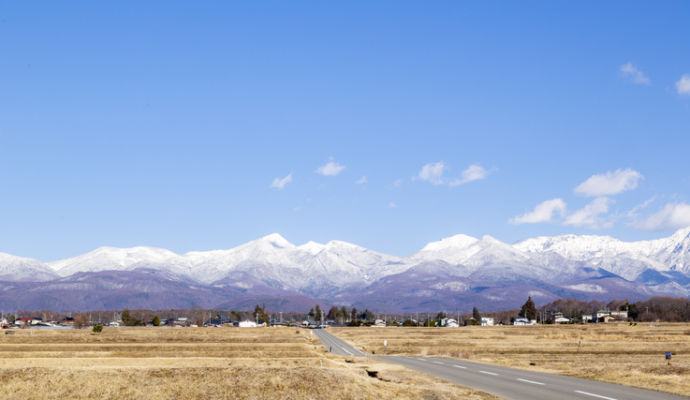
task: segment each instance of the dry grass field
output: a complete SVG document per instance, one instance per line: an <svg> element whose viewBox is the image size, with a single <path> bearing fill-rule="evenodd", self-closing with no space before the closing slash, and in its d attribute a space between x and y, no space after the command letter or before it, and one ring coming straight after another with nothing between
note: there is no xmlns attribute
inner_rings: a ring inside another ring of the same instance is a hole
<svg viewBox="0 0 690 400"><path fill-rule="evenodd" d="M331 330L336 335L365 351L393 355L416 355L459 358L520 368L554 373L628 385L685 395L690 394L690 324L662 324L653 327L641 323L635 326L625 324L518 326L442 328L339 328ZM675 352L669 364L663 356L666 351ZM388 345L384 350L384 338Z"/></svg>
<svg viewBox="0 0 690 400"><path fill-rule="evenodd" d="M418 399L491 399L490 395L457 386L395 366L366 359L353 360L327 354L317 338L306 330L294 328L106 328L100 335L87 330L15 330L13 335L0 334L0 396L5 399L90 399L94 398L119 399L377 399L385 398ZM377 378L370 377L366 370L379 372Z"/></svg>

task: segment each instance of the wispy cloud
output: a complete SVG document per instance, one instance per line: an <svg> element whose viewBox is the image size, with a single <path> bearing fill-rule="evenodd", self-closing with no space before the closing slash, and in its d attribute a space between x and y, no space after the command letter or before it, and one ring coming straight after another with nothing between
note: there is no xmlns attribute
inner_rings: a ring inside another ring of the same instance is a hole
<svg viewBox="0 0 690 400"><path fill-rule="evenodd" d="M681 95L690 95L690 74L684 74L680 79L680 80L675 83L676 87L677 93Z"/></svg>
<svg viewBox="0 0 690 400"><path fill-rule="evenodd" d="M389 202L388 204L388 208L397 208L397 204L394 202Z"/></svg>
<svg viewBox="0 0 690 400"><path fill-rule="evenodd" d="M560 198L555 198L557 199L548 200L541 203L536 206L533 211L524 214L513 218L508 221L512 224L541 223L551 222L555 214L564 215L566 211L566 203Z"/></svg>
<svg viewBox="0 0 690 400"><path fill-rule="evenodd" d="M568 216L564 222L565 225L570 225L579 227L582 226L587 226L591 228L597 229L601 227L606 227L610 226L610 223L601 220L601 216L609 212L609 207L614 201L605 197L598 197L592 201L583 208L574 212Z"/></svg>
<svg viewBox="0 0 690 400"><path fill-rule="evenodd" d="M429 163L423 166L416 178L430 183L434 185L438 185L459 186L473 181L485 179L490 172L480 165L476 164L471 165L462 172L461 178L447 179L444 177L444 173L448 170L448 166L442 160L434 163Z"/></svg>
<svg viewBox="0 0 690 400"><path fill-rule="evenodd" d="M340 164L332 160L327 163L317 168L315 172L322 175L327 176L335 176L341 173L345 168L345 166Z"/></svg>
<svg viewBox="0 0 690 400"><path fill-rule="evenodd" d="M657 199L655 195L644 202L635 206L631 210L626 213L627 218L633 218L637 217L640 211L646 208L653 202Z"/></svg>
<svg viewBox="0 0 690 400"><path fill-rule="evenodd" d="M275 189L282 190L286 185L292 181L292 173L289 173L286 177L282 178L275 178L271 184L270 187Z"/></svg>
<svg viewBox="0 0 690 400"><path fill-rule="evenodd" d="M356 181L355 180L355 184L359 185L367 183L368 181L366 176L362 176L361 178Z"/></svg>
<svg viewBox="0 0 690 400"><path fill-rule="evenodd" d="M620 67L620 71L622 76L630 80L635 84L640 85L649 85L651 82L649 78L639 69L632 64L633 63L628 62Z"/></svg>
<svg viewBox="0 0 690 400"><path fill-rule="evenodd" d="M647 230L661 230L682 228L690 226L690 204L684 203L669 203L661 210L651 215L643 220L633 224L634 227Z"/></svg>
<svg viewBox="0 0 690 400"><path fill-rule="evenodd" d="M629 190L635 189L638 185L638 181L644 177L638 172L631 169L619 169L612 172L610 171L604 174L594 175L589 178L574 189L575 192L589 197L608 196L617 194Z"/></svg>
<svg viewBox="0 0 690 400"><path fill-rule="evenodd" d="M449 184L451 186L456 186L471 182L473 181L485 179L490 172L480 165L473 164L463 171L461 179L456 179L452 180Z"/></svg>
<svg viewBox="0 0 690 400"><path fill-rule="evenodd" d="M434 185L439 185L443 184L443 174L447 167L443 160L435 163L429 163L423 166L418 174L418 178L424 181L428 181Z"/></svg>

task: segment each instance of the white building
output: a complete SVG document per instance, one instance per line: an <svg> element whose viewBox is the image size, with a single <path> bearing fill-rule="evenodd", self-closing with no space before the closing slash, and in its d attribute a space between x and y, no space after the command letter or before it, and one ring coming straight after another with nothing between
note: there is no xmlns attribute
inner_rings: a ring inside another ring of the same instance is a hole
<svg viewBox="0 0 690 400"><path fill-rule="evenodd" d="M628 318L628 311L627 311L623 310L625 311L612 311L610 312L610 316L611 316L618 320L624 320Z"/></svg>
<svg viewBox="0 0 690 400"><path fill-rule="evenodd" d="M566 324L571 322L570 319L561 316L554 319L554 323L559 324Z"/></svg>
<svg viewBox="0 0 690 400"><path fill-rule="evenodd" d="M481 320L481 326L494 326L494 318L484 317L482 317Z"/></svg>
<svg viewBox="0 0 690 400"><path fill-rule="evenodd" d="M381 319L376 319L373 325L371 326L376 327L386 327L386 322Z"/></svg>
<svg viewBox="0 0 690 400"><path fill-rule="evenodd" d="M239 323L239 327L242 328L253 328L257 327L257 326L256 322L247 320L245 320L240 322Z"/></svg>
<svg viewBox="0 0 690 400"><path fill-rule="evenodd" d="M455 328L459 327L459 324L456 319L452 318L448 318L445 323L445 325L446 327Z"/></svg>

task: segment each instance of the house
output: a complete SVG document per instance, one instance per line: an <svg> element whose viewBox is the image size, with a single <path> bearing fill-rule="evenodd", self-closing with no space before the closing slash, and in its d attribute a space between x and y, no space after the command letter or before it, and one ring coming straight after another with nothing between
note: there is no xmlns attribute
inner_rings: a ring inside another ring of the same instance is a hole
<svg viewBox="0 0 690 400"><path fill-rule="evenodd" d="M536 324L534 322L529 320L528 318L522 317L518 317L514 319L513 324L514 325L519 326L532 325Z"/></svg>
<svg viewBox="0 0 690 400"><path fill-rule="evenodd" d="M617 320L624 320L628 318L628 311L624 310L625 311L612 311L610 312L610 316L615 318Z"/></svg>
<svg viewBox="0 0 690 400"><path fill-rule="evenodd" d="M494 318L484 317L482 317L481 320L481 326L494 326Z"/></svg>
<svg viewBox="0 0 690 400"><path fill-rule="evenodd" d="M593 316L590 314L585 314L581 316L581 319L582 323L594 322L593 321Z"/></svg>
<svg viewBox="0 0 690 400"><path fill-rule="evenodd" d="M604 309L600 309L592 314L592 318L594 322L604 322L603 318L607 316L611 316L609 311Z"/></svg>
<svg viewBox="0 0 690 400"><path fill-rule="evenodd" d="M555 318L554 321L555 324L567 324L571 322L571 320L562 316Z"/></svg>
<svg viewBox="0 0 690 400"><path fill-rule="evenodd" d="M256 322L247 320L243 320L245 321L240 321L238 326L241 328L253 328L257 327L257 326Z"/></svg>
<svg viewBox="0 0 690 400"><path fill-rule="evenodd" d="M457 320L453 318L447 318L445 322L445 327L455 328L459 327L459 324Z"/></svg>
<svg viewBox="0 0 690 400"><path fill-rule="evenodd" d="M381 319L376 319L373 325L371 326L376 327L386 327L386 322Z"/></svg>

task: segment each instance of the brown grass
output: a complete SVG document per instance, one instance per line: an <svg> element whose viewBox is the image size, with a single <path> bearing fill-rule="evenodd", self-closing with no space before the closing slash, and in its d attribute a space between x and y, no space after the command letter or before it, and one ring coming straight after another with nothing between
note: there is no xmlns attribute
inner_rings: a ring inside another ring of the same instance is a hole
<svg viewBox="0 0 690 400"><path fill-rule="evenodd" d="M349 360L326 353L319 341L306 330L291 328L266 328L248 329L226 328L107 328L99 335L86 330L20 330L11 335L0 335L0 397L10 399L62 399L66 398L145 399L363 399L397 398L408 399L489 399L494 397L395 366L366 359ZM378 370L378 378L369 377L366 370Z"/></svg>
<svg viewBox="0 0 690 400"><path fill-rule="evenodd" d="M635 326L625 324L600 324L594 325L473 327L451 328L338 328L333 331L341 338L366 351L381 354L415 355L459 358L482 362L580 377L687 395L690 391L690 324L662 324L656 328L642 323ZM675 352L669 364L663 356L666 351ZM384 350L383 339L389 343Z"/></svg>

